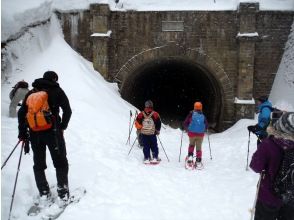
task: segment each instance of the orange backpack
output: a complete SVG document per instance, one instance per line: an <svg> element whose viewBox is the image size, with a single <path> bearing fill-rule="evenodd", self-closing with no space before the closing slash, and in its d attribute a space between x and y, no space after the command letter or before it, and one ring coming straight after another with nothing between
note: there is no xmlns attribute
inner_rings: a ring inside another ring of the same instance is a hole
<svg viewBox="0 0 294 220"><path fill-rule="evenodd" d="M34 131L41 131L50 129L52 126L52 113L50 110L48 103L48 96L47 92L43 91L39 91L33 93L29 95L26 101L26 104L28 108L28 112L27 112L26 116L29 127Z"/></svg>

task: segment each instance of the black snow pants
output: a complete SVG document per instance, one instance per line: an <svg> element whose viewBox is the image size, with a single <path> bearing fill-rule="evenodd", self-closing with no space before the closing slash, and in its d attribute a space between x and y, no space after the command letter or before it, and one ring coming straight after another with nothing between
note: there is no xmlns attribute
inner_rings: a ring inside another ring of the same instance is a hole
<svg viewBox="0 0 294 220"><path fill-rule="evenodd" d="M48 147L54 166L56 170L57 186L57 192L60 197L64 197L68 192L68 161L66 155L66 149L65 142L62 131L58 130L55 133L52 129L47 131L30 132L30 137L31 145L33 152L34 167L33 167L35 178L36 184L39 191L40 195L45 195L50 192L49 185L46 178L45 171L47 167L46 162L46 146Z"/></svg>

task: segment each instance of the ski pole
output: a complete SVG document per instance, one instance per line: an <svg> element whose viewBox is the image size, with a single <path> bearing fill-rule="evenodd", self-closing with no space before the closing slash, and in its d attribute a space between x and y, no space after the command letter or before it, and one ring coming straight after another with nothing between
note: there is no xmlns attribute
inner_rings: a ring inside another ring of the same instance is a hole
<svg viewBox="0 0 294 220"><path fill-rule="evenodd" d="M257 189L256 191L255 198L252 209L249 210L251 214L250 220L253 220L255 214L257 199L261 183L261 179L263 179L264 174L264 170L263 170L260 175L257 185Z"/></svg>
<svg viewBox="0 0 294 220"><path fill-rule="evenodd" d="M129 155L135 143L138 138L137 136L133 143L128 154Z"/></svg>
<svg viewBox="0 0 294 220"><path fill-rule="evenodd" d="M130 130L128 138L126 144L127 146L128 141L130 144L130 137L135 121L138 114L137 110L136 110L134 119L132 125L131 129Z"/></svg>
<svg viewBox="0 0 294 220"><path fill-rule="evenodd" d="M9 216L8 220L10 220L11 216L12 209L14 200L15 193L18 177L18 173L19 175L21 161L22 155L23 150L25 142L23 142L21 148L19 160L18 165L16 177L13 191L11 203L10 207Z"/></svg>
<svg viewBox="0 0 294 220"><path fill-rule="evenodd" d="M210 159L212 160L211 148L210 144L210 140L208 132L208 131L207 129L207 134L209 146L210 154Z"/></svg>
<svg viewBox="0 0 294 220"><path fill-rule="evenodd" d="M2 169L6 164L9 159L15 150L17 146L18 146L21 141L22 140L19 140L11 152L7 158L4 162L2 166L1 167L1 171Z"/></svg>
<svg viewBox="0 0 294 220"><path fill-rule="evenodd" d="M250 139L250 130L249 133L248 144L247 157L247 162L246 167L246 171L248 171L248 161L249 153Z"/></svg>
<svg viewBox="0 0 294 220"><path fill-rule="evenodd" d="M181 139L180 150L179 159L179 163L180 161L181 156L182 142L184 130L182 130Z"/></svg>
<svg viewBox="0 0 294 220"><path fill-rule="evenodd" d="M130 110L129 124L129 136L130 138L131 128L131 121L132 115L132 111ZM127 143L129 140L128 138L128 140Z"/></svg>
<svg viewBox="0 0 294 220"><path fill-rule="evenodd" d="M169 163L170 161L166 153L162 143L158 135L157 137L160 143L165 154L168 161Z"/></svg>

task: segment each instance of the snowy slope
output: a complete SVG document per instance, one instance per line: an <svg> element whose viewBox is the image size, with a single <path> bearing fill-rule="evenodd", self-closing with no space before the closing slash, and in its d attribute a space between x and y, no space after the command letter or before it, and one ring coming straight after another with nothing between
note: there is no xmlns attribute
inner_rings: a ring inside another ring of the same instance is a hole
<svg viewBox="0 0 294 220"><path fill-rule="evenodd" d="M248 209L252 206L258 175L250 171L245 172L248 138L247 125L255 123L251 120L241 120L233 127L223 133L210 135L210 141L213 160L209 159L209 146L207 136L203 144L205 169L201 171L190 172L185 170L183 166L183 159L187 153L188 139L184 134L181 163L178 162L180 147L181 131L168 128L162 130L160 138L171 162L166 159L160 144L160 156L163 160L159 166L146 166L142 164L143 155L141 150L135 146L130 156L126 156L131 146L125 145L128 134L129 110L134 112L135 108L120 98L116 85L105 82L99 74L93 70L92 65L77 54L65 43L59 27L54 17L51 23L31 30L24 36L9 46L7 53L14 54L12 63L16 70L2 85L1 92L2 113L1 124L1 158L3 163L17 141L17 119L8 118L8 107L9 103L8 94L13 84L19 80L24 79L30 82L39 77L47 70L55 70L59 75L59 81L69 98L73 111L73 115L65 135L70 166L69 181L71 190L81 185L85 187L89 193L77 204L67 208L59 220L102 219L112 220L131 219L142 220L146 219L165 220L190 219L196 216L203 220L219 219L224 220L249 219ZM27 220L39 219L36 217L27 217L25 213L37 192L34 180L32 166L32 154L23 156L12 214L14 219ZM17 149L1 173L2 184L1 189L1 219L7 219L8 215L18 159L20 149ZM56 184L55 175L50 156L47 157L48 164L47 177L50 185ZM251 136L250 149L250 156L255 149L256 138ZM135 139L136 134L132 133L131 142Z"/></svg>
<svg viewBox="0 0 294 220"><path fill-rule="evenodd" d="M273 105L283 110L294 111L294 24L293 22L290 35L286 44L285 51L282 58L279 68L277 72L270 96L270 100L272 101Z"/></svg>

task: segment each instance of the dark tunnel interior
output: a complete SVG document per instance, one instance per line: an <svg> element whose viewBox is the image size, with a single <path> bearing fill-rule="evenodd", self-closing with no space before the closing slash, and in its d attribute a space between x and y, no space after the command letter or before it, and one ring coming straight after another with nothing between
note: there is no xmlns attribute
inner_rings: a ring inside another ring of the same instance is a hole
<svg viewBox="0 0 294 220"><path fill-rule="evenodd" d="M151 99L154 104L154 110L159 113L164 124L167 124L174 128L180 127L186 116L193 108L194 102L201 101L203 105L203 111L206 116L210 126L214 127L218 124L221 106L221 97L217 82L209 73L194 64L180 60L165 59L151 62L144 65L139 68L134 72L130 74L121 87L121 93L123 98L128 101L141 110L143 110L145 101Z"/></svg>

